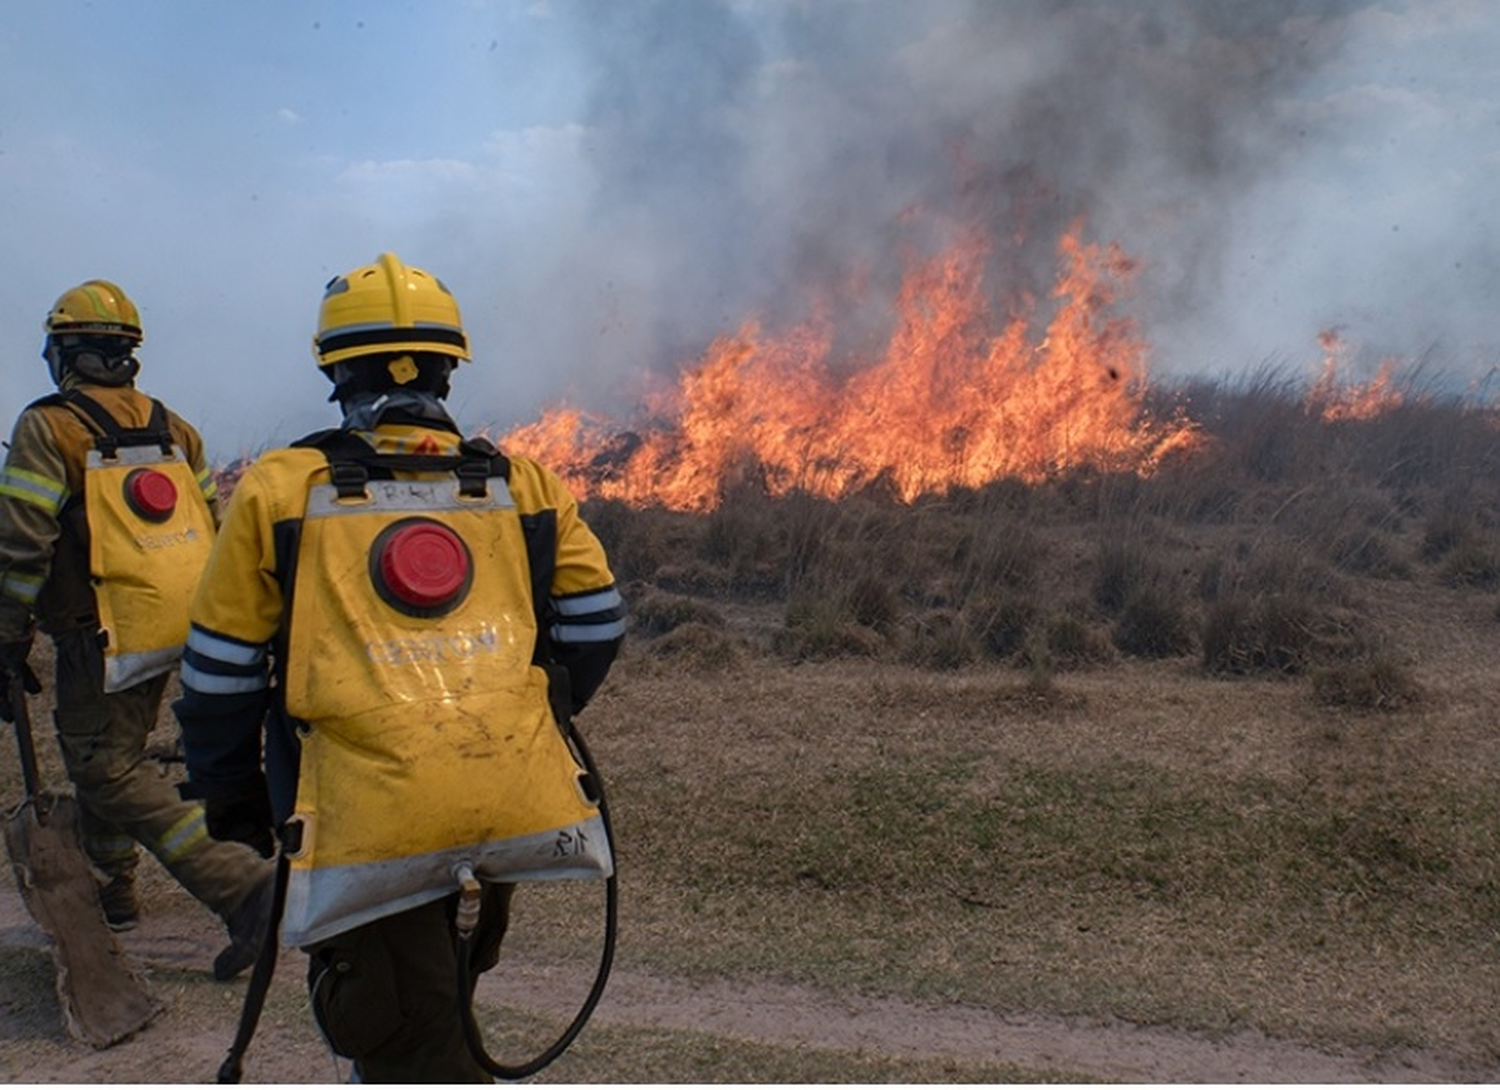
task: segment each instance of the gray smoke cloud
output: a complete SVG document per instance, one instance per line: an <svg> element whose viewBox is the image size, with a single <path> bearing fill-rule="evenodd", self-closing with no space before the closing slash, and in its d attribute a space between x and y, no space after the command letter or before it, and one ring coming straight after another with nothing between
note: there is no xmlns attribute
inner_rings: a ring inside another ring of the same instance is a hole
<svg viewBox="0 0 1500 1090"><path fill-rule="evenodd" d="M1156 375L1248 371L1270 360L1316 366L1318 330L1344 324L1375 353L1417 354L1445 339L1458 346L1486 336L1482 286L1496 281L1491 230L1447 225L1466 284L1456 301L1449 266L1414 280L1412 255L1369 226L1340 221L1362 181L1347 145L1351 126L1379 124L1381 103L1370 87L1337 88L1321 81L1389 15L1380 5L1352 0L982 2L843 0L772 4L661 0L649 3L549 5L577 42L581 70L593 76L584 117L583 156L593 177L568 244L547 247L554 278L605 318L552 356L574 370L573 393L602 394L601 375L677 368L697 357L712 338L759 314L774 326L804 317L811 289L836 290L859 273L867 293L842 295L841 350L855 356L883 343L905 245L942 245L941 224L983 222L996 243L988 285L997 313L1028 297L1045 299L1056 278L1058 237L1081 216L1086 242L1118 242L1142 267L1126 311L1144 327Z"/></svg>

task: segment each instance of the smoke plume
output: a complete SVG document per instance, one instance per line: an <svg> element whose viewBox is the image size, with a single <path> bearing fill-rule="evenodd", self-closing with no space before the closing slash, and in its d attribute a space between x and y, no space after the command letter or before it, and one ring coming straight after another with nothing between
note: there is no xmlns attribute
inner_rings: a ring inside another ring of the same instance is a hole
<svg viewBox="0 0 1500 1090"><path fill-rule="evenodd" d="M1337 205L1337 171L1326 137L1350 120L1317 82L1374 15L1368 2L1273 0L1244 4L1184 0L895 3L825 0L770 5L708 0L657 0L648 4L551 4L552 14L575 37L583 70L592 74L581 150L592 176L576 229L545 254L552 282L566 281L590 313L553 357L569 361L575 395L617 393L619 376L681 367L716 336L755 316L774 326L800 320L815 300L839 309L840 350L852 359L883 341L905 252L942 247L952 231L978 224L994 239L988 287L1001 314L1047 297L1058 269L1057 239L1079 221L1086 240L1117 243L1141 264L1130 309L1151 342L1153 371L1181 373L1255 367L1270 354L1303 351L1314 361L1319 328L1364 318L1377 342L1384 304L1338 296L1332 238L1313 236L1312 215Z"/></svg>

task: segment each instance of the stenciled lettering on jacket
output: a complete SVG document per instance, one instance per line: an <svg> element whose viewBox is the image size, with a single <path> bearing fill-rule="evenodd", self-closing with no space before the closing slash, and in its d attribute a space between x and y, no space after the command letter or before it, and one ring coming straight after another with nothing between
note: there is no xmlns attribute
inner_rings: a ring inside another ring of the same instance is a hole
<svg viewBox="0 0 1500 1090"><path fill-rule="evenodd" d="M486 622L477 631L463 630L436 633L426 636L369 641L365 645L365 652L371 662L389 666L466 661L486 655L498 654L500 650L500 635L495 627Z"/></svg>
<svg viewBox="0 0 1500 1090"><path fill-rule="evenodd" d="M143 550L150 551L190 544L198 539L200 533L195 529L190 527L183 530L159 534L137 534L134 539L137 545Z"/></svg>

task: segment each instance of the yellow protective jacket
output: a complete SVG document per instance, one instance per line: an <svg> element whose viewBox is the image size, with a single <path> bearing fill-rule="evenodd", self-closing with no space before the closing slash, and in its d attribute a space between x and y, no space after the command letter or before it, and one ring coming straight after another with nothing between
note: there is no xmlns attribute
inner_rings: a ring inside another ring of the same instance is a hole
<svg viewBox="0 0 1500 1090"><path fill-rule="evenodd" d="M561 725L597 688L624 635L624 610L601 546L558 477L523 457L478 459L469 453L466 470L433 472L399 460L404 453L451 459L460 453L459 435L436 427L383 423L370 433L323 433L322 447L297 445L261 456L240 480L193 606L179 713L192 794L234 796L254 787L262 759L261 716L270 711L263 758L276 818L284 822L292 868L282 938L300 946L452 892L458 862L495 881L604 875L612 867L597 808ZM331 444L376 466L378 476L349 485L350 460L321 448Z"/></svg>
<svg viewBox="0 0 1500 1090"><path fill-rule="evenodd" d="M15 638L28 631L33 620L51 636L100 625L100 609L91 579L89 513L85 507L85 467L96 440L96 429L54 395L29 405L16 421L0 478L0 638ZM180 451L212 520L218 517L217 485L205 462L202 440L195 429L169 409L164 410L169 433ZM124 429L145 428L153 413L153 400L131 386L117 387L82 384L73 387L103 408Z"/></svg>

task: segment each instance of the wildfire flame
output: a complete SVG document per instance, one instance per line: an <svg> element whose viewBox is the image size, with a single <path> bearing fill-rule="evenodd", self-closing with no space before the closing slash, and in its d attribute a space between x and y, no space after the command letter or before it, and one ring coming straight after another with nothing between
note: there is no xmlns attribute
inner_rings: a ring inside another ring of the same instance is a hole
<svg viewBox="0 0 1500 1090"><path fill-rule="evenodd" d="M1393 382L1394 360L1382 361L1374 379L1365 385L1343 383L1340 376L1351 349L1336 330L1324 330L1319 335L1319 342L1324 354L1322 370L1318 379L1309 389L1305 403L1309 410L1318 413L1324 421L1351 420L1370 420L1401 404L1404 398Z"/></svg>
<svg viewBox="0 0 1500 1090"><path fill-rule="evenodd" d="M727 486L751 474L773 496L799 489L832 499L879 486L906 500L958 486L978 486L1010 475L1032 482L1081 466L1148 473L1166 456L1198 443L1198 430L1183 418L1153 422L1143 410L1145 345L1132 321L1110 315L1111 305L1136 268L1117 247L1085 244L1076 225L1059 244L1060 272L1052 294L1057 304L1040 337L1032 338L1034 317L1018 314L997 327L986 301L983 270L991 249L985 235L970 230L939 256L909 260L897 299L893 332L880 357L838 379L828 367L835 326L825 317L810 320L779 336L768 336L754 321L715 341L673 388L652 399L646 424L626 429L572 407L556 409L502 437L500 447L524 452L556 470L579 494L702 512L718 505Z"/></svg>

